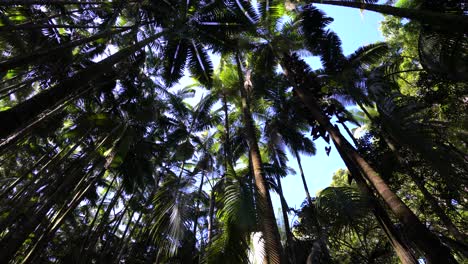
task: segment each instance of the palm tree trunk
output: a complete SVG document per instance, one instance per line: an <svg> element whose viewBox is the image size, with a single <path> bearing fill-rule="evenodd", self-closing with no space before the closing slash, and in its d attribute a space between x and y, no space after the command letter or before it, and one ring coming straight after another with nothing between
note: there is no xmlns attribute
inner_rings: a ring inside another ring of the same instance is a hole
<svg viewBox="0 0 468 264"><path fill-rule="evenodd" d="M12 259L15 254L20 248L31 232L42 222L53 205L59 203L72 189L80 180L80 176L82 176L79 169L75 169L74 171L69 173L63 181L55 190L44 202L39 208L38 210L32 213L27 213L27 216L18 221L15 228L11 229L0 242L0 248L3 248L0 252L0 259L7 261Z"/></svg>
<svg viewBox="0 0 468 264"><path fill-rule="evenodd" d="M55 24L40 24L27 23L23 24L10 26L4 26L0 27L0 32L23 31L30 31L44 29L56 29L60 28L69 29L93 29L102 27L102 25L77 25ZM108 27L111 29L131 29L136 27L133 25L131 26L118 26Z"/></svg>
<svg viewBox="0 0 468 264"><path fill-rule="evenodd" d="M230 134L229 117L228 108L227 97L225 93L223 93L223 106L225 126L225 130L226 136L225 134L224 150L224 154L225 162L224 160L225 167L225 171L229 170L228 169L228 164L231 164L232 158L231 160L230 145Z"/></svg>
<svg viewBox="0 0 468 264"><path fill-rule="evenodd" d="M214 221L213 221L215 205L215 192L212 188L210 196L209 210L209 214L208 231L208 245L210 245L212 241L213 237L213 225Z"/></svg>
<svg viewBox="0 0 468 264"><path fill-rule="evenodd" d="M359 155L339 132L339 130L332 126L329 120L323 115L315 104L315 102L307 101L308 107L313 117L325 128L332 138L337 147L343 150L344 154L350 158L360 169L387 204L392 211L405 226L407 235L418 247L424 254L429 263L457 263L451 254L449 249L444 246L419 220L414 214L401 200L396 194L391 191L389 187L371 166ZM301 92L305 92L298 90L299 97L305 98ZM314 106L309 104L314 102Z"/></svg>
<svg viewBox="0 0 468 264"><path fill-rule="evenodd" d="M120 263L120 261L122 257L125 252L128 245L127 244L131 239L139 224L142 218L143 214L144 213L140 212L136 221L131 229L130 233L129 233L128 237L122 237L119 254L118 254L116 263ZM127 228L130 226L132 221L133 215L135 212L134 210L133 213L129 220L127 224Z"/></svg>
<svg viewBox="0 0 468 264"><path fill-rule="evenodd" d="M60 169L56 166L67 157L79 146L88 134L87 131L69 150L67 146L61 150L48 161L45 165L41 167L36 175L42 176L35 180L31 180L23 186L20 190L15 193L13 197L9 199L7 205L10 207L22 208L22 210L15 210L10 212L7 218L0 222L0 230L4 230L16 221L26 212L34 212L34 205L30 205L30 201L35 197L39 197L40 193L36 190L41 186L48 186L48 188L44 190L43 197L50 197L58 186L59 182L55 182L56 184L49 185L54 179L54 175L53 173ZM66 166L63 171L63 175L69 175L76 167L76 163L73 163ZM49 172L43 175L42 173L47 168ZM83 153L76 159L77 161L82 157Z"/></svg>
<svg viewBox="0 0 468 264"><path fill-rule="evenodd" d="M426 201L430 204L433 211L440 219L447 229L450 234L459 242L465 244L468 240L466 235L462 234L440 206L437 201L426 188L423 181L421 177L415 173L411 173L411 177L423 195Z"/></svg>
<svg viewBox="0 0 468 264"><path fill-rule="evenodd" d="M359 170L349 159L343 152L341 148L337 148L338 151L350 172L351 176L356 182L360 191L370 197L370 202L372 206L372 211L377 221L382 229L385 233L402 264L417 264L418 262L411 250L411 247L403 239L401 235L394 226L390 218L385 210L381 206L371 189L363 178Z"/></svg>
<svg viewBox="0 0 468 264"><path fill-rule="evenodd" d="M245 132L249 146L249 152L255 181L255 185L257 189L257 201L260 219L265 245L265 264L281 263L281 254L282 250L279 233L274 213L268 186L264 175L260 152L255 131L254 122L250 110L250 101L247 94L248 88L249 90L248 84L250 81L248 75L244 83L244 75L241 66L241 61L238 54L236 56L238 75L241 85L240 90L244 123L245 127Z"/></svg>
<svg viewBox="0 0 468 264"><path fill-rule="evenodd" d="M299 153L298 152L295 148L294 150L294 154L296 158L299 168L301 174L301 178L303 183L304 189L306 193L307 200L310 206L311 204L312 206L312 201L308 188L305 177Z"/></svg>
<svg viewBox="0 0 468 264"><path fill-rule="evenodd" d="M278 193L280 197L281 206L284 225L286 237L286 242L285 259L289 260L291 264L292 263L296 263L294 244L293 236L291 230L288 217L288 212L289 208L287 204L286 200L284 196L281 181L281 179L277 174L276 179L278 187Z"/></svg>
<svg viewBox="0 0 468 264"><path fill-rule="evenodd" d="M7 186L6 186L1 190L0 195L0 200L2 200L7 197L7 196L11 190L12 191L17 185L23 181L28 177L30 173L32 173L34 169L42 163L45 159L49 157L49 153L45 153L35 162L33 166L32 166L25 172L19 177ZM53 150L55 150L56 146Z"/></svg>
<svg viewBox="0 0 468 264"><path fill-rule="evenodd" d="M418 262L407 242L403 240L403 237L393 224L390 218L375 196L372 190L362 176L359 170L344 154L340 148L336 148L350 172L352 177L356 182L360 191L370 197L371 207L372 205L372 211L379 225L385 233L402 264L417 264ZM341 123L357 147L358 144L354 136L349 129L344 123Z"/></svg>
<svg viewBox="0 0 468 264"><path fill-rule="evenodd" d="M198 194L197 201L195 209L194 217L193 222L194 222L193 231L194 241L192 247L192 252L195 252L197 239L196 238L197 225L198 221L199 213L199 207L200 199L204 181L206 171L204 169L202 172L202 175L199 187L197 194Z"/></svg>
<svg viewBox="0 0 468 264"><path fill-rule="evenodd" d="M426 201L430 204L433 211L440 219L447 229L448 231L457 241L466 246L465 241L468 241L466 235L462 234L454 224L448 216L440 206L438 202L435 198L427 189L424 184L422 177L415 172L412 167L408 166L407 162L402 158L398 151L397 146L392 139L384 135L382 136L389 147L404 168L406 172L414 182L423 195Z"/></svg>
<svg viewBox="0 0 468 264"><path fill-rule="evenodd" d="M88 229L86 233L86 237L81 246L80 253L81 254L83 253L87 244L90 239L92 234L92 230L97 219L100 211L103 206L108 194L110 193L110 189L111 189L114 182L117 178L118 174L115 174L110 183L109 186L103 196L101 201L98 206L96 210L96 212L93 218L93 219L89 225Z"/></svg>
<svg viewBox="0 0 468 264"><path fill-rule="evenodd" d="M391 15L418 21L423 24L427 24L452 32L459 32L464 33L468 32L468 17L461 15L456 15L423 10L393 7L393 6L350 1L320 0L312 0L311 3L331 5L354 8L362 10L374 11L386 15Z"/></svg>
<svg viewBox="0 0 468 264"><path fill-rule="evenodd" d="M121 29L113 31L106 30L96 34L90 37L78 39L78 40L71 41L61 45L47 49L39 50L32 53L22 55L0 62L0 71L7 71L25 64L30 64L39 60L51 54L55 53L55 54L64 52L64 51L96 40L108 37L125 31L129 29Z"/></svg>
<svg viewBox="0 0 468 264"><path fill-rule="evenodd" d="M408 237L418 248L425 256L428 263L458 263L451 254L449 249L442 244L439 239L424 226L416 216L389 187L381 177L360 155L346 140L337 128L331 124L329 119L322 112L315 99L310 93L304 85L315 84L316 81L306 80L308 75L303 72L303 67L292 57L286 53L282 64L285 73L290 80L294 88L294 92L309 110L311 115L330 135L334 143L353 164L358 167L364 177L370 182L372 186L377 192L404 226Z"/></svg>
<svg viewBox="0 0 468 264"><path fill-rule="evenodd" d="M44 233L29 251L25 258L22 261L22 263L31 263L35 262L35 259L40 255L39 250L42 250L43 248L50 239L52 239L55 233L69 214L75 209L82 200L84 196L99 178L101 178L105 171L104 169L98 177L96 177L87 183L83 184L83 188L78 188L80 189L69 203L65 203L65 205L60 209L55 218L51 220L51 222Z"/></svg>
<svg viewBox="0 0 468 264"><path fill-rule="evenodd" d="M0 139L5 139L15 131L27 126L27 124L48 110L65 101L75 97L81 91L89 87L90 82L113 71L113 66L117 63L128 57L160 37L164 34L164 30L152 36L129 47L123 49L101 61L88 67L80 72L49 89L44 91L21 103L10 109L0 112L0 122L2 125L0 132Z"/></svg>
<svg viewBox="0 0 468 264"><path fill-rule="evenodd" d="M327 250L325 253L325 258L328 259L330 258L328 250L327 245L327 237L325 233L324 231L323 233L322 227L319 222L316 213L314 213L313 216L313 223L316 229L317 234L318 236L318 240L317 242L320 247ZM306 181L304 172L302 166L301 160L298 152L295 148L294 150L294 154L296 158L300 171L303 184L305 192L306 192L307 201L312 210L316 211L315 204L313 204L308 188Z"/></svg>
<svg viewBox="0 0 468 264"><path fill-rule="evenodd" d="M356 139L348 127L344 122L339 123L341 124L351 139L355 145L356 148L358 148L358 143Z"/></svg>
<svg viewBox="0 0 468 264"><path fill-rule="evenodd" d="M106 234L106 238L104 244L101 248L100 253L100 255L107 255L108 251L108 247L111 239L109 238L116 236L117 231L121 224L126 214L130 207L130 204L133 199L135 195L135 193L133 193L130 198L126 201L123 208L120 213L118 213L114 214L114 218L113 221L116 221L115 222L110 232L106 230L107 231L103 231L108 234ZM101 241L105 240L104 239L104 232L101 236ZM117 219L117 221L114 220Z"/></svg>
<svg viewBox="0 0 468 264"><path fill-rule="evenodd" d="M118 201L124 189L124 185L122 183L119 188L114 195L106 210L101 218L101 220L95 232L91 233L91 238L86 241L90 242L83 246L87 247L87 250L96 250L95 245L97 244L98 240L102 235L105 231L105 227L108 221L109 215L110 215L113 208L114 208ZM86 263L87 257L89 257L89 253L85 255L87 256L83 256L83 259Z"/></svg>

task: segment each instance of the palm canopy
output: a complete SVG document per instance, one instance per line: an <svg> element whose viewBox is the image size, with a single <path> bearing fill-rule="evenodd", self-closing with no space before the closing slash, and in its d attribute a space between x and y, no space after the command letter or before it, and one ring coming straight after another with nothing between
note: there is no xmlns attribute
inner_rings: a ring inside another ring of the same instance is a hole
<svg viewBox="0 0 468 264"><path fill-rule="evenodd" d="M117 262L134 263L250 263L256 258L268 263L299 263L308 260L379 263L398 258L408 264L415 254L431 261L455 262L439 242L450 247L460 257L467 252L464 240L465 170L463 117L455 112L461 108L464 46L459 36L426 27L421 37L420 62L411 61L418 88L410 97L402 91L405 86L398 71L402 53L391 44L371 44L348 56L342 54L340 37L327 28L333 20L313 6L280 1L191 0L187 1L9 1L0 3L0 182L0 259L14 263L56 262L61 263ZM314 198L310 195L306 182L321 175L302 167L301 158L315 154L314 140L320 137L335 143L350 171L348 178L352 185L326 188ZM342 146L345 141L327 120L337 117L338 123L356 122L344 105L357 103L369 118L367 136L356 140L355 148ZM307 199L294 227L290 226L291 209L287 204L289 192L281 182L294 173L287 148L298 163ZM280 195L282 219L277 225L270 195ZM171 90L186 72L197 81L191 86ZM312 69L302 60L309 55L320 57L324 69ZM206 89L193 106L185 101L202 89ZM212 54L222 56L219 68L213 69ZM412 219L416 232L408 232L408 219ZM442 52L438 61L430 54L435 50ZM369 106L377 108L377 115L369 115ZM422 222L432 227L430 231L420 227ZM303 91L313 100L304 102Z"/></svg>

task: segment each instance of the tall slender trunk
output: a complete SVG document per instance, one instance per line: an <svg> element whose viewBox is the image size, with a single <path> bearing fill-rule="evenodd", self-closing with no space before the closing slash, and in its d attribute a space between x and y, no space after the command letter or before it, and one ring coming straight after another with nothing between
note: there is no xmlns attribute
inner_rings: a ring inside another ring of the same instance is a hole
<svg viewBox="0 0 468 264"><path fill-rule="evenodd" d="M208 232L208 245L210 245L212 241L213 237L213 230L214 216L215 198L215 191L213 190L211 190L209 208L209 213Z"/></svg>
<svg viewBox="0 0 468 264"><path fill-rule="evenodd" d="M411 250L411 247L403 239L401 235L394 226L390 218L384 208L380 204L376 198L372 190L367 183L363 178L359 170L350 160L343 152L341 148L336 148L350 172L351 176L356 182L360 191L370 197L370 202L372 207L372 211L379 225L385 233L402 264L417 264L418 262Z"/></svg>
<svg viewBox="0 0 468 264"><path fill-rule="evenodd" d="M281 206L284 225L286 237L286 241L285 258L286 259L290 261L290 263L296 263L295 251L294 248L295 248L294 241L291 229L289 222L288 213L289 208L283 193L283 190L280 176L276 175L276 179L278 187L278 193L280 197Z"/></svg>
<svg viewBox="0 0 468 264"><path fill-rule="evenodd" d="M243 117L245 128L245 133L248 141L250 158L255 181L255 185L257 190L256 194L261 226L262 226L262 232L265 243L265 264L281 263L282 258L281 257L282 248L280 240L280 237L274 213L268 186L263 171L261 157L255 131L254 122L250 110L250 101L247 92L249 89L250 77L247 75L244 81L244 74L242 70L241 61L238 53L236 56L237 67L239 78L241 85L240 90L242 106Z"/></svg>
<svg viewBox="0 0 468 264"><path fill-rule="evenodd" d="M227 97L225 93L223 93L223 106L225 126L225 130L226 136L225 134L224 150L224 154L225 162L224 160L225 167L225 171L229 170L228 169L229 164L232 162L230 150L230 134L229 117L228 108Z"/></svg>
<svg viewBox="0 0 468 264"><path fill-rule="evenodd" d="M65 203L63 207L59 211L54 219L51 220L51 222L44 233L29 251L28 253L22 261L22 263L34 263L36 259L40 255L39 251L43 249L46 244L48 240L52 239L56 232L63 222L67 217L78 205L83 199L85 194L89 191L90 188L94 186L95 182L105 173L104 169L100 174L100 176L96 177L83 185L84 188L78 188L80 189L69 203Z"/></svg>
<svg viewBox="0 0 468 264"><path fill-rule="evenodd" d="M193 231L194 241L192 247L192 254L195 252L197 239L196 238L197 226L199 214L199 207L200 199L204 181L206 171L204 169L202 172L202 175L199 187L197 194L198 194L195 210L193 221L194 222Z"/></svg>
<svg viewBox="0 0 468 264"><path fill-rule="evenodd" d="M45 160L50 160L49 156L49 152L47 152L40 157L30 168L28 168L26 172L21 173L21 176L19 177L7 186L3 186L3 189L1 189L0 196L0 200L2 200L8 196L9 192L13 190L17 185L25 180L29 175L33 173L34 169L38 166ZM56 146L51 150L54 151L58 147Z"/></svg>
<svg viewBox="0 0 468 264"><path fill-rule="evenodd" d="M403 238L403 237L393 224L389 216L385 210L379 203L372 190L364 179L359 170L349 159L340 148L336 148L350 172L352 177L356 182L360 191L370 197L370 202L372 207L372 211L379 225L385 233L402 264L417 264L418 262L411 249L411 247ZM355 137L349 130L345 124L341 123L353 141L357 144Z"/></svg>
<svg viewBox="0 0 468 264"><path fill-rule="evenodd" d="M312 201L308 187L306 181L305 176L302 165L299 153L298 152L295 148L293 151L298 164L301 176L301 177L306 195L308 203L312 206Z"/></svg>
<svg viewBox="0 0 468 264"><path fill-rule="evenodd" d="M135 193L134 192L131 196L125 203L122 211L119 213L114 214L114 218L112 222L115 222L110 232L106 230L102 235L101 233L101 241L104 241L104 245L102 246L100 251L100 255L107 255L110 242L113 239L110 237L115 237L119 227L120 227L125 215L130 208L130 204L133 199L135 195ZM117 219L117 221L114 220ZM105 241L104 239L105 236Z"/></svg>
<svg viewBox="0 0 468 264"><path fill-rule="evenodd" d="M28 123L38 117L49 109L53 108L61 103L74 97L89 86L92 81L113 71L113 66L117 63L128 57L160 37L164 34L164 31L152 36L129 47L125 48L95 64L90 66L78 73L49 89L45 90L10 109L0 112L0 122L3 126L0 130L0 139L5 139L17 130L26 127Z"/></svg>
<svg viewBox="0 0 468 264"><path fill-rule="evenodd" d="M341 124L351 139L355 145L356 148L358 148L358 143L356 139L348 127L344 122L339 123Z"/></svg>
<svg viewBox="0 0 468 264"><path fill-rule="evenodd" d="M390 138L382 134L382 136L387 144L398 160L403 167L405 171L415 183L418 188L421 192L426 200L431 206L432 211L438 216L449 232L457 241L466 246L467 236L461 233L448 216L445 212L440 206L438 202L433 195L429 192L425 186L423 178L415 172L413 168L409 166L403 157L399 154L397 144Z"/></svg>
<svg viewBox="0 0 468 264"><path fill-rule="evenodd" d="M310 76L303 72L303 65L297 65L299 61L286 53L283 62L283 68L286 74L294 88L295 93L309 110L312 117L328 132L336 146L346 155L353 164L359 168L363 175L370 183L400 221L404 225L407 237L411 240L424 255L427 261L432 264L439 263L458 263L451 254L449 249L441 243L439 239L424 226L416 216L389 187L376 171L368 164L343 136L336 127L331 124L327 116L323 114L315 99L310 93L304 85L316 85L315 80L304 80Z"/></svg>
<svg viewBox="0 0 468 264"><path fill-rule="evenodd" d="M96 250L95 246L97 243L99 239L105 231L105 227L108 221L107 221L112 210L114 208L118 201L124 189L124 185L122 184L121 184L108 206L101 219L101 221L95 231L91 234L90 239L88 239L88 242L85 246L86 250ZM90 254L88 252L83 258L84 263L86 263L88 259Z"/></svg>
<svg viewBox="0 0 468 264"><path fill-rule="evenodd" d="M311 3L331 5L354 8L362 10L367 10L377 12L386 15L391 15L418 21L423 24L427 24L452 32L457 32L468 33L468 17L461 15L456 15L423 10L404 8L400 8L387 5L372 4L368 3L349 1L321 0L310 0Z"/></svg>
<svg viewBox="0 0 468 264"><path fill-rule="evenodd" d="M29 235L44 219L51 208L62 200L64 195L68 194L72 189L80 180L80 176L82 175L77 168L74 171L69 173L63 181L38 209L38 210L22 218L16 225L16 227L11 229L0 242L0 248L3 248L0 252L0 259L7 261L12 259L15 254L20 248Z"/></svg>
<svg viewBox="0 0 468 264"><path fill-rule="evenodd" d="M68 148L70 146L65 147L55 155L44 165L39 169L36 175L42 176L35 180L31 180L27 183L9 199L7 205L12 208L15 207L23 209L21 210L14 210L10 212L7 218L0 223L0 230L3 230L16 221L22 215L28 215L34 211L34 204L30 203L31 199L41 196L45 198L50 197L55 191L59 183L56 177L58 177L56 173L57 171L63 171L62 175L69 175L76 167L76 163L67 164L63 170L59 167L55 167L62 164L58 164L69 156L82 142L88 134L87 131L74 145ZM79 161L84 154L83 151L75 160ZM40 192L37 190L42 186L48 186ZM48 172L42 175L46 168ZM44 201L38 200L39 204ZM25 214L24 212L30 212Z"/></svg>
<svg viewBox="0 0 468 264"><path fill-rule="evenodd" d="M136 221L131 229L131 230L128 236L127 237L123 236L122 239L122 241L120 243L120 249L119 254L118 254L116 263L120 263L120 261L122 257L125 252L127 247L127 243L129 242L137 228L142 218L143 214L144 213L140 212ZM131 224L133 216L133 215L135 212L134 210L133 213L129 220L127 224L127 228L125 229L128 229Z"/></svg>
<svg viewBox="0 0 468 264"><path fill-rule="evenodd" d="M108 37L128 30L130 29L120 29L114 31L106 30L89 37L71 41L63 44L56 47L48 48L40 50L30 53L14 57L10 59L0 62L0 72L6 71L26 64L30 64L38 61L43 58L52 54L62 53L67 50L99 39Z"/></svg>
<svg viewBox="0 0 468 264"><path fill-rule="evenodd" d="M426 188L423 180L420 176L413 172L411 172L411 177L416 184L416 185L423 195L425 199L431 206L432 211L438 216L447 229L450 234L459 242L464 244L468 241L467 236L461 233L451 220L440 206L435 198Z"/></svg>
<svg viewBox="0 0 468 264"><path fill-rule="evenodd" d="M325 259L330 259L330 256L328 251L327 242L327 237L326 233L322 230L322 227L318 220L316 210L315 204L313 203L309 192L304 173L301 160L298 152L295 148L294 150L294 154L296 158L299 167L304 188L305 191L308 204L313 211L312 216L312 220L317 232L318 238L316 242L320 247L321 248L326 250L326 252L322 252L325 254Z"/></svg>
<svg viewBox="0 0 468 264"><path fill-rule="evenodd" d="M96 210L96 212L93 218L93 219L89 225L88 229L86 233L86 237L81 245L80 254L84 254L83 253L87 244L90 239L92 234L92 230L97 219L100 211L103 206L108 194L110 193L110 190L112 186L117 178L118 174L115 174L110 183L109 186L103 196L101 201L98 206Z"/></svg>

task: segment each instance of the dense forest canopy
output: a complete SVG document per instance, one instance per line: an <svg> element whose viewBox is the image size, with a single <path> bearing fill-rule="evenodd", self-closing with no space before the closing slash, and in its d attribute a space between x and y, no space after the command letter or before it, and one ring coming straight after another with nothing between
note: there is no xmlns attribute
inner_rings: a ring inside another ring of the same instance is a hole
<svg viewBox="0 0 468 264"><path fill-rule="evenodd" d="M468 5L457 0L405 0L382 2L371 0L284 1L278 0L113 0L0 0L0 263L368 263L441 264L468 263L467 175L468 101ZM380 27L386 42L368 44L345 56L339 36L328 27L333 20L314 3L378 12L385 17ZM317 194L311 193L306 181L311 177L329 177L303 169L303 157L316 155L315 139L327 141L326 154L334 147L347 167L336 171L331 185ZM306 190L301 209L289 208L281 180L297 173L297 188ZM309 56L319 56L322 67L314 70L304 60ZM194 80L186 87L174 88L186 73ZM271 196L279 196L281 209L275 216ZM204 95L192 105L186 102L196 92ZM291 163L298 164L299 172L291 170ZM213 56L221 58L214 68Z"/></svg>

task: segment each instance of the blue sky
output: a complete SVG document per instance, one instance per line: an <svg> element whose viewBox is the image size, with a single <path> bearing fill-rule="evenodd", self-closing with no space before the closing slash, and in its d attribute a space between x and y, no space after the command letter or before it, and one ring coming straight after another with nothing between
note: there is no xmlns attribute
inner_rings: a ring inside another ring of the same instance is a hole
<svg viewBox="0 0 468 264"><path fill-rule="evenodd" d="M323 5L315 5L335 20L329 26L340 37L345 55L351 54L358 48L362 46L384 40L379 29L380 23L383 19L383 16L377 13L357 10L349 8ZM335 148L333 147L329 157L327 156L324 149L328 144L322 139L317 139L315 142L317 150L317 155L310 157L302 157L302 163L309 190L312 196L321 190L329 186L331 182L333 173L340 168L346 168ZM283 191L289 206L298 209L305 198L305 193L300 176L296 160L289 154L290 166L298 173L295 175L290 175L282 179ZM317 57L306 60L314 70L321 67L320 61ZM273 204L276 214L280 206L278 195L272 193ZM296 219L289 219L292 222ZM346 133L342 133L346 136Z"/></svg>
<svg viewBox="0 0 468 264"><path fill-rule="evenodd" d="M344 54L347 55L352 53L357 49L362 46L384 40L379 30L380 23L384 17L377 13L367 11L363 12L357 9L342 7L322 5L315 5L325 12L327 16L334 18L334 20L329 27L340 37ZM317 139L315 142L317 150L317 155L310 157L301 157L304 171L309 190L312 196L321 190L329 186L331 182L333 173L340 168L345 168L345 166L336 150L332 145L331 155L327 156L324 149L328 144L322 139ZM306 196L299 173L299 169L296 160L288 154L289 164L297 173L296 175L290 175L282 179L283 191L289 206L293 208L299 209ZM322 67L320 61L317 57L313 57L306 60L314 70ZM184 75L176 87L182 87L192 83L187 70ZM274 193L272 193L273 206L276 214L281 206L278 196ZM194 97L185 101L192 104L197 102L202 95L198 92ZM219 56L212 56L215 69L219 63ZM296 219L290 219L291 224ZM347 137L346 133L343 134Z"/></svg>

